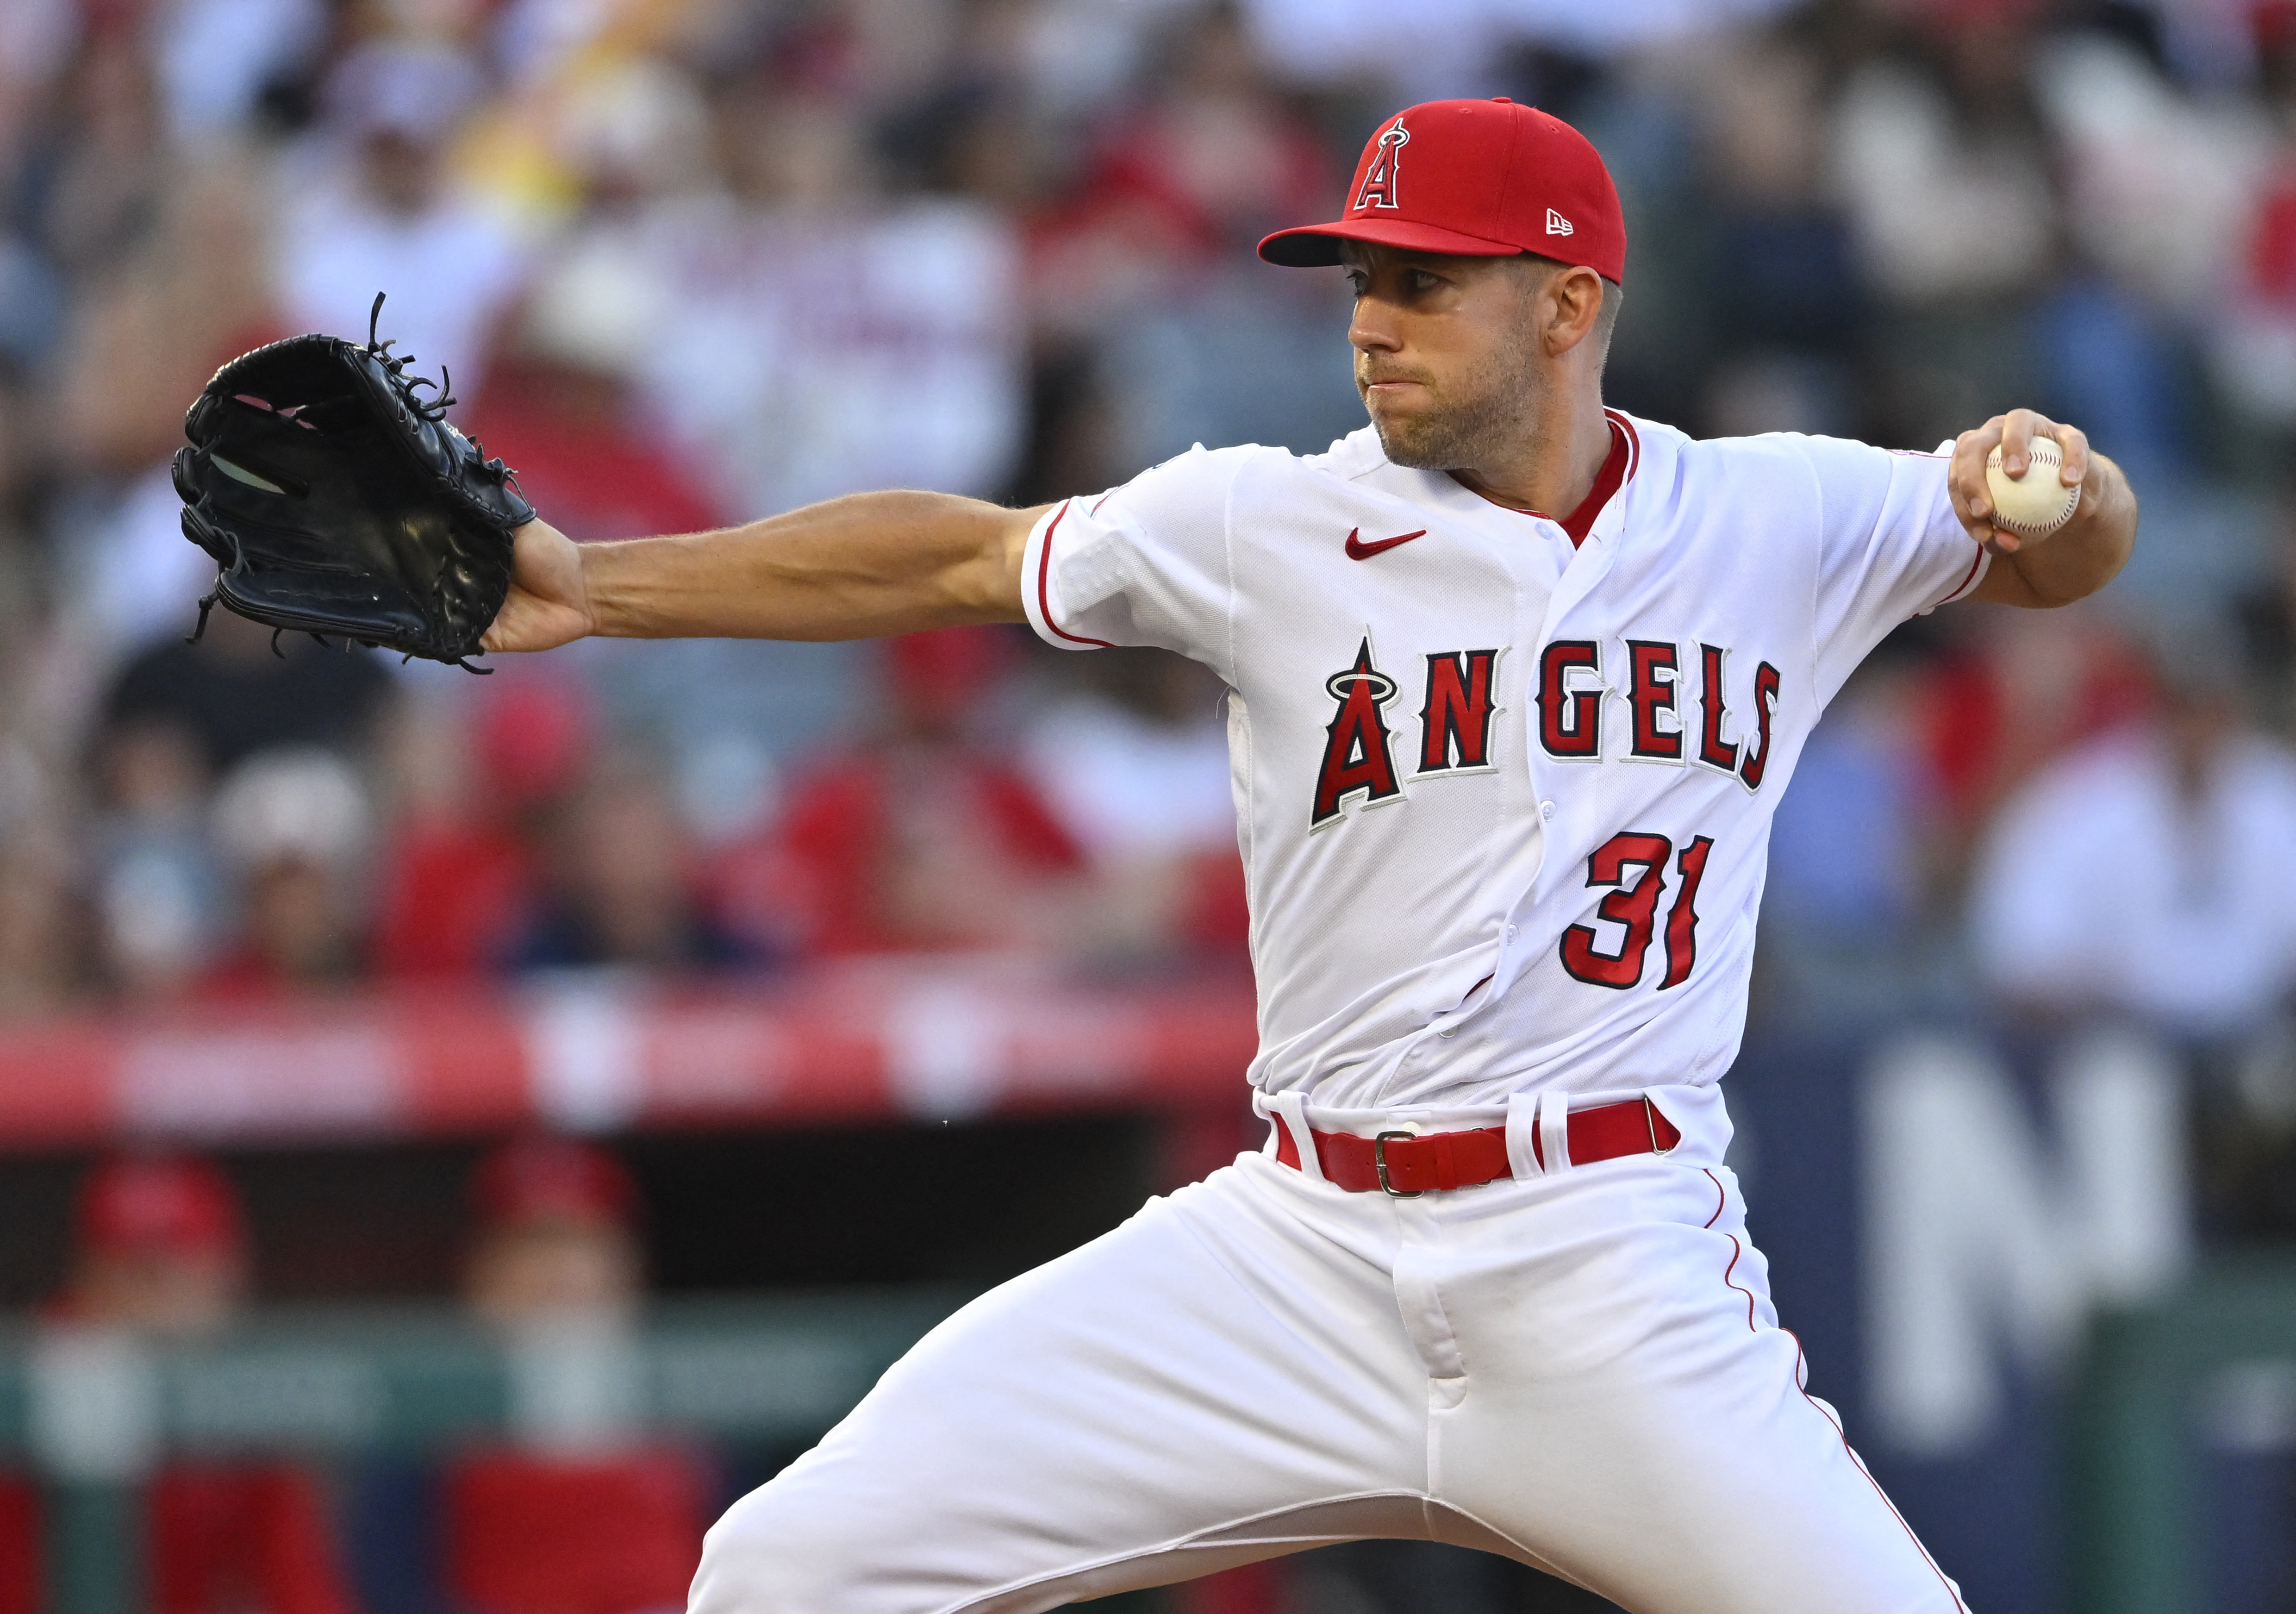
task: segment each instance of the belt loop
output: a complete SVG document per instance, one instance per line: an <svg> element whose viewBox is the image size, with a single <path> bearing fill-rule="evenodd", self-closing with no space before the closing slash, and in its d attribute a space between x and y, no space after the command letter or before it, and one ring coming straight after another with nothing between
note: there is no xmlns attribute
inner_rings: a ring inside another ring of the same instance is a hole
<svg viewBox="0 0 2296 1614"><path fill-rule="evenodd" d="M1570 1165L1568 1135L1569 1095L1550 1090L1538 1094L1537 1120L1541 1154L1546 1172L1551 1174L1567 1170Z"/></svg>
<svg viewBox="0 0 2296 1614"><path fill-rule="evenodd" d="M1517 1180L1528 1180L1542 1173L1543 1165L1538 1137L1538 1094L1519 1092L1508 1095L1505 1129L1508 1157L1512 1173Z"/></svg>
<svg viewBox="0 0 2296 1614"><path fill-rule="evenodd" d="M1314 1136L1304 1116L1304 1097L1297 1091L1267 1095L1266 1105L1277 1123L1289 1132L1299 1157L1300 1172L1310 1181L1321 1183L1326 1182Z"/></svg>
<svg viewBox="0 0 2296 1614"><path fill-rule="evenodd" d="M1271 1123L1270 1131L1263 1143L1261 1152L1272 1159L1278 1156L1278 1139L1280 1127L1275 1121L1266 1092L1255 1087L1251 1094L1251 1106L1256 1116Z"/></svg>

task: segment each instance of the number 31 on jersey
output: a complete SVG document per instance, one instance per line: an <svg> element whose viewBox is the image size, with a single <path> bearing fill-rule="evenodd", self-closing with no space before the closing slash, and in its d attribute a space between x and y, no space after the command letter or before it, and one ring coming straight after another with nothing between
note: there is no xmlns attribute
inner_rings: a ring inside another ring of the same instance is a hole
<svg viewBox="0 0 2296 1614"><path fill-rule="evenodd" d="M1577 980L1620 991L1636 986L1643 976L1646 955L1659 929L1658 910L1666 893L1669 858L1677 881L1663 925L1665 972L1658 989L1668 990L1687 980L1696 963L1696 896L1713 843L1710 836L1695 836L1677 853L1668 836L1648 832L1626 832L1614 836L1588 856L1587 886L1611 889L1596 906L1597 918L1625 927L1616 951L1601 951L1603 939L1591 925L1575 924L1565 928L1559 945L1562 968Z"/></svg>

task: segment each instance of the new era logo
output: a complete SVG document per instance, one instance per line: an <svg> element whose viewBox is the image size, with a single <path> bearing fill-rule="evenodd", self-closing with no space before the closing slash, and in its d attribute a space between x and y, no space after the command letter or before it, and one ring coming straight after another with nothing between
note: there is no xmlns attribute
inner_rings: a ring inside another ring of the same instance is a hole
<svg viewBox="0 0 2296 1614"><path fill-rule="evenodd" d="M1569 235L1574 233L1573 224L1551 207L1546 212L1546 233L1550 235Z"/></svg>

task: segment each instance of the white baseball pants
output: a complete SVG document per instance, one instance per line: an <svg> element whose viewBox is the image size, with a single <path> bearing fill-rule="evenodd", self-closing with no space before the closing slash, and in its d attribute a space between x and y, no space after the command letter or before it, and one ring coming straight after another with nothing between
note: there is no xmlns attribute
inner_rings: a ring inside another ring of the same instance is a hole
<svg viewBox="0 0 2296 1614"><path fill-rule="evenodd" d="M1384 1537L1444 1540L1505 1553L1592 1589L1637 1614L1966 1614L1963 1603L1844 1441L1832 1409L1804 1393L1799 1343L1777 1323L1732 1174L1719 1164L1720 1110L1652 1089L1686 1135L1669 1157L1638 1156L1413 1198L1344 1191L1257 1155L1147 1206L1115 1231L970 1304L924 1338L820 1445L733 1507L710 1532L689 1605L694 1614L1018 1614L1342 1540ZM1386 1120L1312 1111L1317 1127Z"/></svg>

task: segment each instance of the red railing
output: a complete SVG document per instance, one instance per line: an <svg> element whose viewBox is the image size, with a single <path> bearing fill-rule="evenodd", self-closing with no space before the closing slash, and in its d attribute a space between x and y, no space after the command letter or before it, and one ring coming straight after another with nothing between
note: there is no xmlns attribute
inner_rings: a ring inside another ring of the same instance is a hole
<svg viewBox="0 0 2296 1614"><path fill-rule="evenodd" d="M595 973L496 989L402 990L321 1001L82 1016L0 1026L0 1149L26 1150L148 1136L217 1143L381 1139L479 1132L537 1123L591 1130L946 1118L1114 1108L1199 1109L1241 1101L1240 1080L1256 1045L1250 986L1234 979L1119 986L1077 983L1030 960L873 959L751 984L693 985Z"/></svg>

